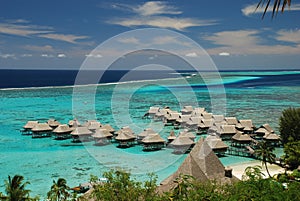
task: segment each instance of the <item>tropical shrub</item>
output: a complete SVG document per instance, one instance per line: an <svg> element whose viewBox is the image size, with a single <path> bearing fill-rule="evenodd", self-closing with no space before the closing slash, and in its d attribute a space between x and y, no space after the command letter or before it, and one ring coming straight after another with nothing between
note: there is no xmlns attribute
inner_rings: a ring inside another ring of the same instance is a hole
<svg viewBox="0 0 300 201"><path fill-rule="evenodd" d="M290 141L299 141L300 139L300 108L288 108L283 111L279 121L279 130L283 145L284 144L288 143Z"/></svg>

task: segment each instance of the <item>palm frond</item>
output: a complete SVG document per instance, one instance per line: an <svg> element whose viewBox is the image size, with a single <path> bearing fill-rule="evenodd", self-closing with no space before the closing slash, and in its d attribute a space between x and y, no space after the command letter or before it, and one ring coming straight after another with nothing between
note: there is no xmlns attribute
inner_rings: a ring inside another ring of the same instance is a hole
<svg viewBox="0 0 300 201"><path fill-rule="evenodd" d="M283 0L283 2L280 0L274 0L274 2L272 10L272 18L277 15L277 14L279 11L280 5L281 7L281 12L285 12L284 11L287 5L288 5L289 8L291 5L291 1L293 0ZM264 13L263 11L262 20L265 16L265 15L267 12L271 2L271 0L260 0L257 5L256 7L256 11L259 7L261 7L265 6Z"/></svg>

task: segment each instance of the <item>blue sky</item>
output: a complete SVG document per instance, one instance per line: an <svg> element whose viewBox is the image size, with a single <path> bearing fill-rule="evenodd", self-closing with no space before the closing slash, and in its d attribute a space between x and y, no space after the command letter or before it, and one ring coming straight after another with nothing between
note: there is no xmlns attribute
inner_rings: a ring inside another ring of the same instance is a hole
<svg viewBox="0 0 300 201"><path fill-rule="evenodd" d="M102 54L94 55L89 53L100 44L113 36L128 31L143 28L166 28L180 33L192 39L206 50L220 70L237 69L253 70L260 69L300 69L300 2L293 1L292 7L282 14L278 14L273 20L269 11L264 20L261 20L262 8L253 13L258 0L248 0L240 1L232 0L226 1L222 0L206 1L201 0L177 1L129 1L59 0L46 1L34 0L1 0L0 13L0 69L9 69L23 68L30 69L78 69L87 57L96 57L101 58ZM160 42L171 43L170 38L160 38ZM126 42L137 42L135 37L127 38ZM198 56L191 52L188 56Z"/></svg>

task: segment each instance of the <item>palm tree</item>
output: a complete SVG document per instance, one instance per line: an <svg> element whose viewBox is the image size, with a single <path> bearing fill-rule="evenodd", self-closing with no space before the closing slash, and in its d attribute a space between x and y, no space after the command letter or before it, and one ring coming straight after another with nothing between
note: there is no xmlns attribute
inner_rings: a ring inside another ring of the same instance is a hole
<svg viewBox="0 0 300 201"><path fill-rule="evenodd" d="M70 188L67 185L67 181L65 179L61 178L59 178L56 183L54 179L53 182L53 186L52 184L51 189L47 194L48 199L52 201L63 201L67 200L70 196L70 195L67 190Z"/></svg>
<svg viewBox="0 0 300 201"><path fill-rule="evenodd" d="M268 172L269 177L271 177L267 166L267 162L272 163L276 160L275 159L276 155L273 153L274 149L274 147L273 146L269 146L271 145L265 141L263 141L259 143L257 149L255 151L256 156L262 161L262 166L263 164L266 168L267 174Z"/></svg>
<svg viewBox="0 0 300 201"><path fill-rule="evenodd" d="M287 4L290 8L291 2L291 0L282 0L284 1L278 0L274 0L274 3L272 13L272 18L274 17L275 13L277 14L279 10L279 9L281 5L281 12L284 12L284 10L286 7ZM256 8L256 9L260 7L260 6L264 6L265 4L266 2L266 4L262 18L264 18L265 15L270 5L271 0L260 0ZM282 1L282 5L281 3Z"/></svg>
<svg viewBox="0 0 300 201"><path fill-rule="evenodd" d="M31 183L27 181L23 183L24 177L19 175L15 175L12 179L10 178L12 177L8 176L8 181L5 181L6 188L5 190L7 194L6 199L6 200L13 201L20 201L31 200L31 198L29 196L30 190L25 189L26 185Z"/></svg>

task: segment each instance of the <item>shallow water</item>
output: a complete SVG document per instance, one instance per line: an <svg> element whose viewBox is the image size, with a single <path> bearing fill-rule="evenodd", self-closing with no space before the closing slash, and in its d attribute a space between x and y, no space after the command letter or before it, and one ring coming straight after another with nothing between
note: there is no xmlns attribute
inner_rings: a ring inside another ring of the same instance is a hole
<svg viewBox="0 0 300 201"><path fill-rule="evenodd" d="M31 182L29 187L34 195L38 194L44 197L50 188L53 179L57 180L60 177L66 178L70 187L89 180L90 173L101 177L101 173L111 168L119 168L130 170L137 179L143 180L147 178L146 173L155 172L158 176L159 182L175 171L184 159L186 155L174 155L169 148L154 152L143 152L141 147L137 146L127 149L118 149L115 144L101 147L88 143L83 146L72 146L71 140L57 141L49 138L39 139L33 139L29 136L22 136L18 130L29 120L37 120L43 122L50 118L54 118L62 123L66 123L75 117L81 121L96 118L104 124L109 123L116 129L129 124L137 134L147 127L152 127L166 139L171 128L163 127L161 123L141 118L150 106L156 105L162 107L167 105L177 111L184 105L192 104L194 106L206 107L208 111L218 108L224 109L227 116L235 116L239 119L252 119L256 127L268 122L277 132L279 118L282 110L288 107L300 107L300 93L299 72L257 72L253 73L237 72L222 72L225 84L223 89L218 81L210 80L210 86L206 86L201 78L197 76L179 79L125 83L116 85L99 85L95 93L93 87L81 87L79 95L74 97L73 87L55 88L41 88L5 90L0 90L0 162L1 166L0 173L0 191L4 192L4 181L8 175L22 174ZM246 161L250 159L239 157L227 156L220 159L224 165L228 165ZM211 99L217 99L214 106Z"/></svg>

